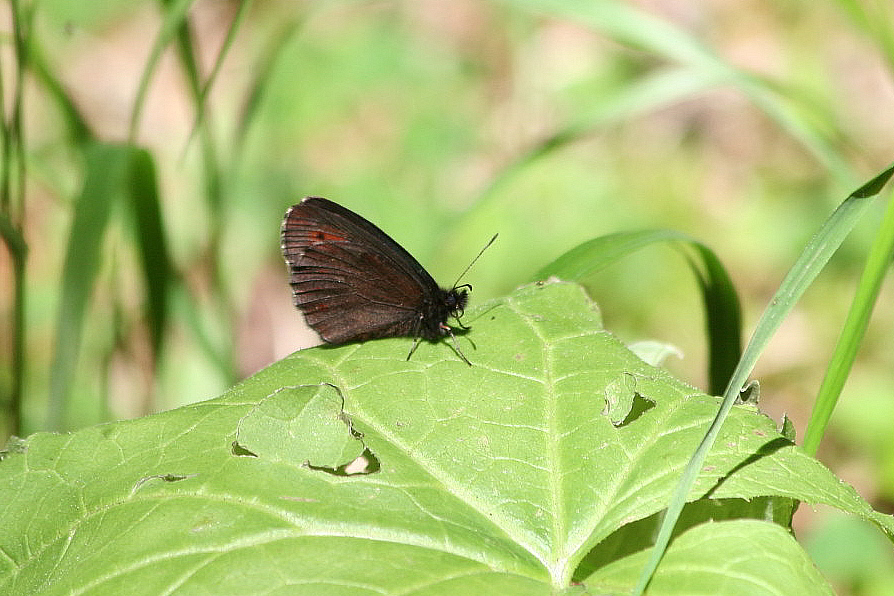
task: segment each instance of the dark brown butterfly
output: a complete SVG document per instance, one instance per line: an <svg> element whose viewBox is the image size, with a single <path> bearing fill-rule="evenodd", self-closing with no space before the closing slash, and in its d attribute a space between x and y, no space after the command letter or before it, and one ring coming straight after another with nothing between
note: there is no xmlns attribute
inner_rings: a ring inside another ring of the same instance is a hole
<svg viewBox="0 0 894 596"><path fill-rule="evenodd" d="M327 343L336 344L387 337L408 336L415 339L408 355L408 360L421 339L436 341L449 335L458 354L467 364L472 365L461 352L447 320L454 316L460 328L467 329L459 320L468 301L469 284L455 285L449 290L440 288L428 272L401 246L368 220L336 203L320 197L307 197L287 211L282 226L282 248L289 270L295 306L302 311L306 321ZM485 248L496 239L495 235Z"/></svg>

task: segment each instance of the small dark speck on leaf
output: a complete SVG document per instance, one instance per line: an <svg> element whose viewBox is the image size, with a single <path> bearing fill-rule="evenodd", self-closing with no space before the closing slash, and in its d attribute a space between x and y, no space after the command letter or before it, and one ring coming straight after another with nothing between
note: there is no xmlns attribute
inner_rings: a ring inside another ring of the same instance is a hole
<svg viewBox="0 0 894 596"><path fill-rule="evenodd" d="M191 476L186 475L170 474L166 474L159 477L162 480L166 482L175 482L183 480Z"/></svg>
<svg viewBox="0 0 894 596"><path fill-rule="evenodd" d="M144 477L137 481L132 488L131 493L132 495L134 493L147 483L154 480L160 480L163 482L171 483L180 481L197 476L199 474L175 474L169 473L167 474L161 474Z"/></svg>

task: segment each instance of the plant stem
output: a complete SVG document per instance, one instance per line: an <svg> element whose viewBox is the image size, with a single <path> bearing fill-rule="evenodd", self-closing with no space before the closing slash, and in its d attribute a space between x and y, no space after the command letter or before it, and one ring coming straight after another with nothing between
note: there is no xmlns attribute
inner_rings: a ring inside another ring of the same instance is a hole
<svg viewBox="0 0 894 596"><path fill-rule="evenodd" d="M0 234L10 252L13 263L14 294L11 327L12 333L11 387L7 405L7 431L11 434L22 434L22 411L25 359L25 313L26 305L25 280L27 245L24 239L24 205L26 173L24 141L22 133L23 83L28 57L28 38L33 10L23 11L19 1L13 0L11 6L16 64L13 93L13 104L9 122L3 121L2 128L2 171L0 175ZM0 100L0 114L5 114L5 107ZM0 96L4 91L0 87Z"/></svg>

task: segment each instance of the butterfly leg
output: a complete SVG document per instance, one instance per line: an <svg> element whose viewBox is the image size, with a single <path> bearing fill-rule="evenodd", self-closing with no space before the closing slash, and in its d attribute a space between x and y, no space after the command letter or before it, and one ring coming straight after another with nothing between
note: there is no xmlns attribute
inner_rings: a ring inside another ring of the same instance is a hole
<svg viewBox="0 0 894 596"><path fill-rule="evenodd" d="M454 348L456 352L460 357L467 365L472 366L471 362L467 359L461 350L451 328L447 325L442 323L441 328L444 332L450 336Z"/></svg>
<svg viewBox="0 0 894 596"><path fill-rule="evenodd" d="M414 353L418 346L421 340L421 336L417 335L416 335L414 339L413 343L409 352L406 360L409 361L413 353Z"/></svg>

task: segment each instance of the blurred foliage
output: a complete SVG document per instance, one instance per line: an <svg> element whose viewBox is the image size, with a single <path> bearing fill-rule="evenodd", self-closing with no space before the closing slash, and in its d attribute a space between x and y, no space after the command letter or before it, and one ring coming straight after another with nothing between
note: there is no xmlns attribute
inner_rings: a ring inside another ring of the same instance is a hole
<svg viewBox="0 0 894 596"><path fill-rule="evenodd" d="M894 5L852 0L812 3L649 2L646 10L625 2L501 1L157 2L7 2L3 56L4 167L20 158L24 169L5 171L4 185L23 183L23 202L3 202L4 246L0 251L0 400L12 395L17 369L22 375L21 434L35 432L55 418L62 429L159 410L217 395L232 382L311 342L294 310L278 246L280 218L288 206L311 193L334 199L373 220L413 253L444 284L450 283L494 232L501 237L467 275L475 301L502 294L582 241L617 231L658 227L678 230L710 247L725 265L739 291L747 334L802 247L847 191L891 159L894 48ZM857 278L883 209L878 204L837 253L762 355L755 374L761 380L762 408L778 419L786 411L802 437L808 414L853 295ZM706 388L706 345L699 290L678 252L656 245L600 272L589 284L611 330L626 341L652 338L679 346L687 358L667 363L676 374ZM894 511L894 438L884 423L894 385L894 299L886 284L820 456L882 511ZM66 267L90 162L88 146L126 142L148 160L139 171L152 173L127 200L115 200L95 247L101 254L96 271L74 271L92 279L84 309L84 331L62 409L48 409ZM136 212L126 210L154 192L158 200L162 259L171 259L162 301L155 278L169 266L153 261ZM16 310L17 258L7 236L27 243L24 310ZM15 106L21 107L21 154L15 153ZM24 365L16 369L15 338L22 338Z"/></svg>

